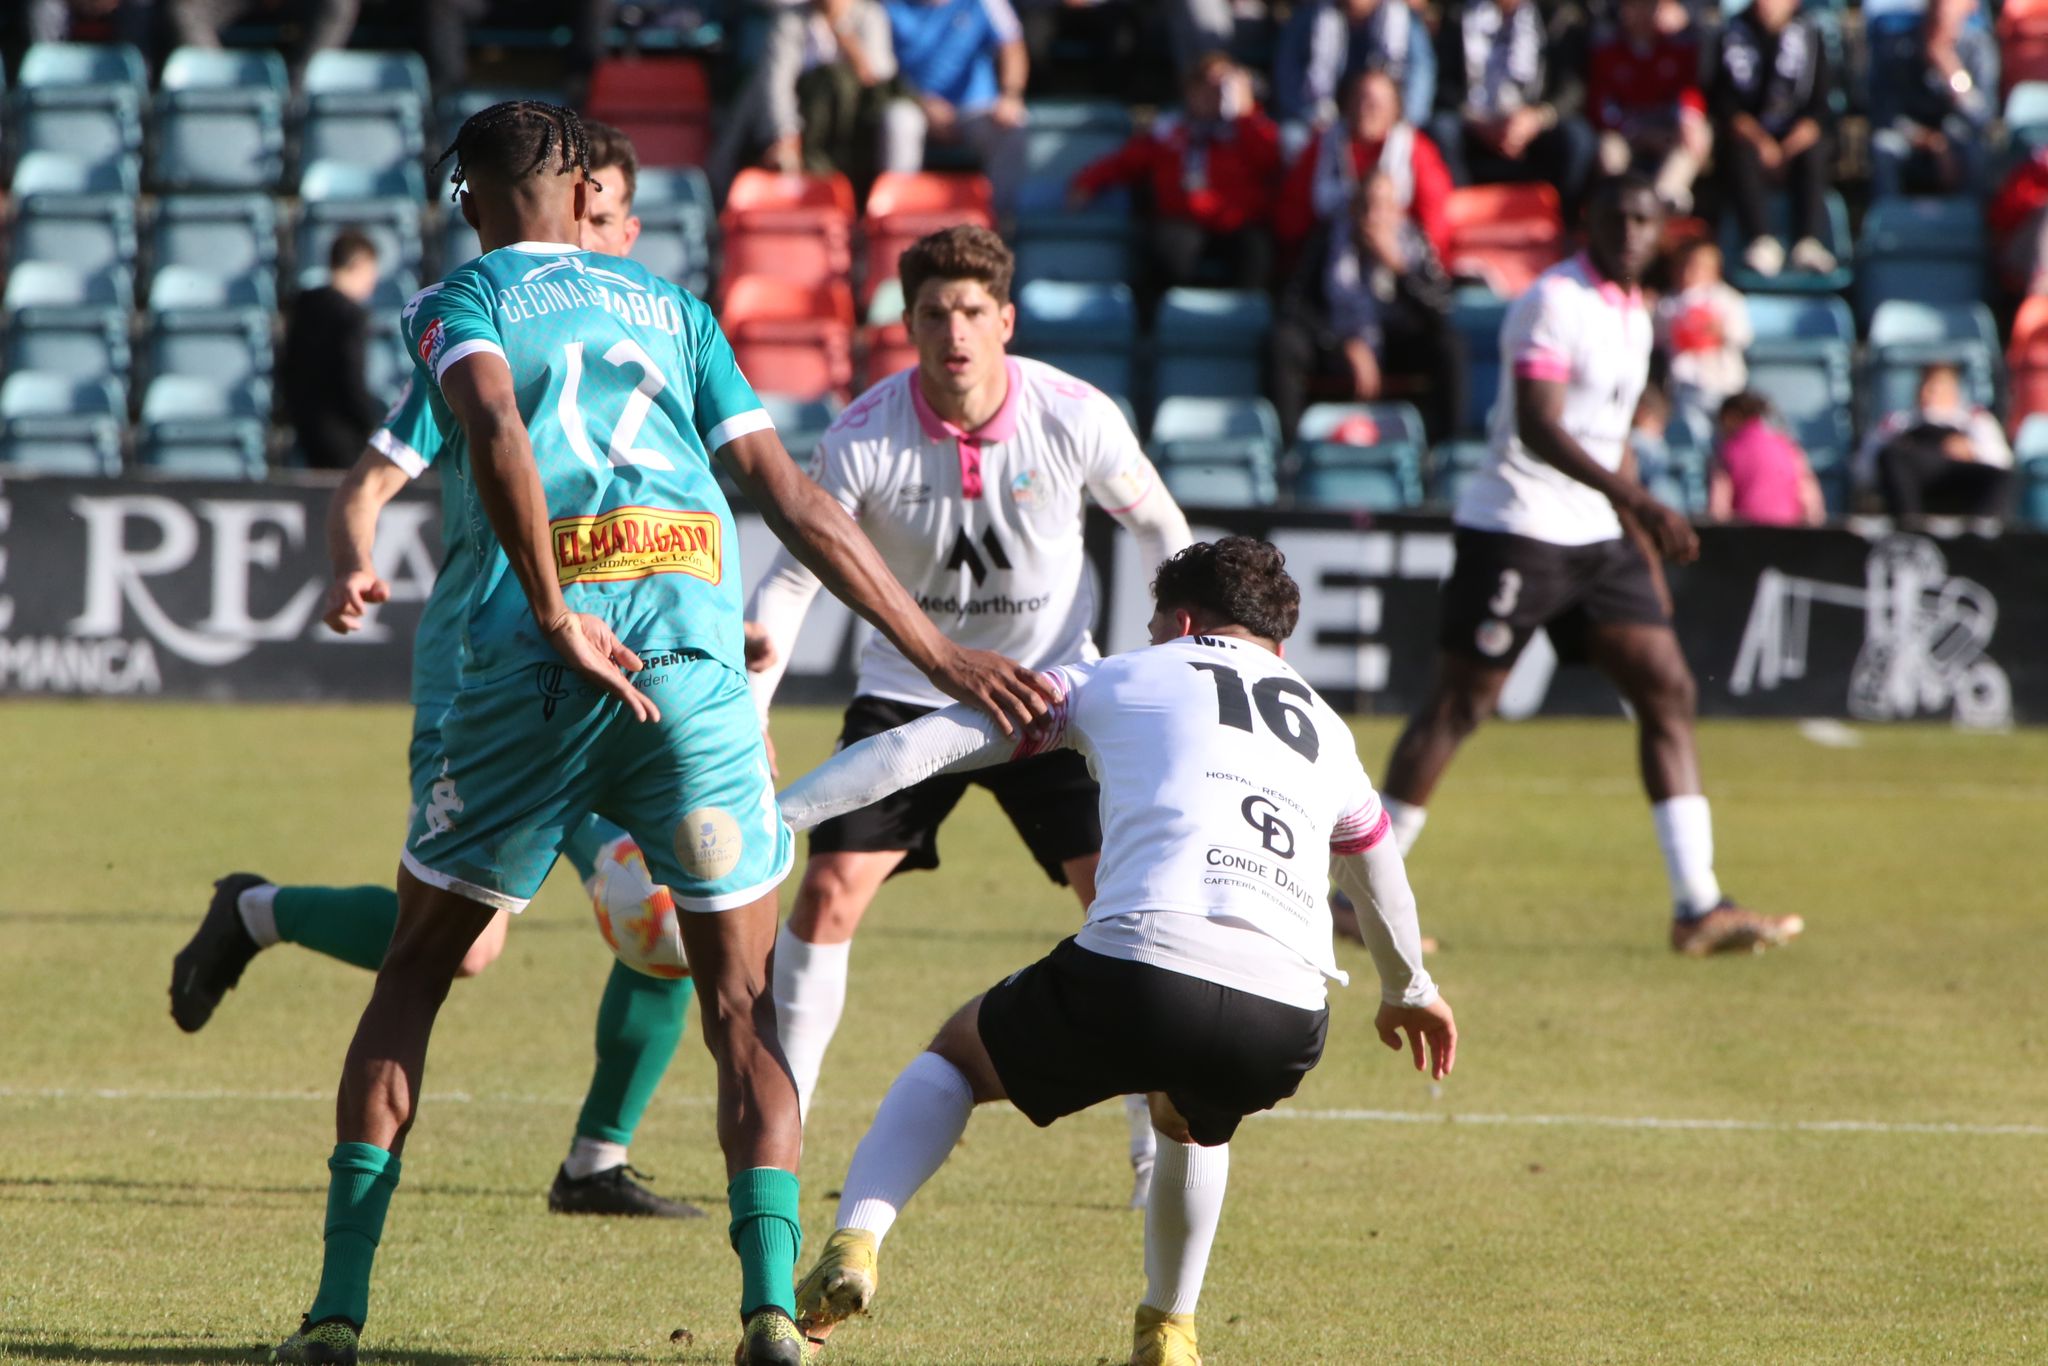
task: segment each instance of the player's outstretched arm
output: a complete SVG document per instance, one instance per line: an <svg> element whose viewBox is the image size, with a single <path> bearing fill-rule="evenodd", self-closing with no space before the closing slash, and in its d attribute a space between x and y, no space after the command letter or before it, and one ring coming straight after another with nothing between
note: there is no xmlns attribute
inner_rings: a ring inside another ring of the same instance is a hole
<svg viewBox="0 0 2048 1366"><path fill-rule="evenodd" d="M1659 502L1634 478L1620 470L1609 470L1594 459L1564 427L1563 418L1567 390L1564 382L1517 375L1515 385L1517 436L1529 451L1568 476L1603 493L1625 520L1634 519L1662 557L1686 564L1698 557L1698 537L1682 513Z"/></svg>
<svg viewBox="0 0 2048 1366"><path fill-rule="evenodd" d="M334 491L326 516L326 537L333 577L323 605L322 620L332 630L343 635L361 628L369 604L387 602L390 588L376 571L372 557L377 525L382 509L410 480L409 474L372 447L365 449Z"/></svg>
<svg viewBox="0 0 2048 1366"><path fill-rule="evenodd" d="M440 391L467 438L474 482L489 521L545 637L566 662L605 693L622 702L637 720L659 720L658 707L626 679L621 669L638 671L642 661L618 641L603 619L569 611L562 594L549 541L546 502L527 431L517 405L511 372L501 353L482 351L458 359L440 375Z"/></svg>
<svg viewBox="0 0 2048 1366"><path fill-rule="evenodd" d="M998 732L992 720L975 708L956 704L869 737L842 750L780 793L777 800L786 824L800 832L830 818L850 812L940 773L961 772L1005 762L1014 756L1025 737Z"/></svg>
<svg viewBox="0 0 2048 1366"><path fill-rule="evenodd" d="M918 607L844 508L796 467L773 430L762 430L734 438L718 451L777 537L827 588L876 627L944 693L987 713L1005 735L1043 715L1051 699L1050 686L1034 672L998 654L962 648L943 636Z"/></svg>
<svg viewBox="0 0 2048 1366"><path fill-rule="evenodd" d="M1376 1031L1389 1048L1399 1051L1404 1030L1417 1070L1424 1069L1426 1047L1429 1074L1438 1081L1450 1073L1455 1059L1457 1033L1454 1017L1423 964L1415 900L1395 840L1383 834L1376 842L1359 852L1338 854L1332 858L1332 878L1359 910L1359 922L1382 985L1382 1005L1375 1020Z"/></svg>

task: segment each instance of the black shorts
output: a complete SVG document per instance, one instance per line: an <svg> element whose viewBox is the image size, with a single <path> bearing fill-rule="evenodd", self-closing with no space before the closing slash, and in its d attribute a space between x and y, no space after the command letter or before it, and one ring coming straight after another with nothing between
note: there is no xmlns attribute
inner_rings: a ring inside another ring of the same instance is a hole
<svg viewBox="0 0 2048 1366"><path fill-rule="evenodd" d="M1457 527L1454 534L1455 567L1443 590L1439 645L1443 650L1504 667L1511 666L1538 627L1547 628L1562 659L1583 660L1586 654L1585 628L1597 624L1671 624L1658 595L1650 566L1637 545L1627 537L1580 546L1561 546L1512 534Z"/></svg>
<svg viewBox="0 0 2048 1366"><path fill-rule="evenodd" d="M1078 751L1060 751L965 774L935 776L858 810L820 823L810 831L810 853L907 850L896 872L938 868L937 830L972 782L990 791L1042 868L1055 883L1066 885L1065 862L1101 852L1099 789ZM857 696L846 710L839 745L843 747L930 713L931 708L868 696Z"/></svg>
<svg viewBox="0 0 2048 1366"><path fill-rule="evenodd" d="M1270 1108L1294 1093L1321 1056L1328 1022L1328 1010L1306 1010L1160 967L1090 952L1069 937L1040 960L987 991L979 1012L979 1033L1010 1101L1039 1127L1114 1096L1163 1091L1187 1120L1193 1140L1207 1147L1229 1141L1243 1116Z"/></svg>

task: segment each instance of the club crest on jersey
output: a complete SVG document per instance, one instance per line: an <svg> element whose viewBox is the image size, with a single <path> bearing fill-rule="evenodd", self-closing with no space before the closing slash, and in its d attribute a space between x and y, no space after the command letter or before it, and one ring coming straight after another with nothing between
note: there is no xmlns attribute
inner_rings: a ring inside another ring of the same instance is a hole
<svg viewBox="0 0 2048 1366"><path fill-rule="evenodd" d="M418 342L418 356L431 369L445 348L447 336L443 320L435 317L420 335Z"/></svg>
<svg viewBox="0 0 2048 1366"><path fill-rule="evenodd" d="M1019 473L1011 479L1009 487L1011 499L1018 507L1032 507L1040 501L1042 486L1038 471L1028 470Z"/></svg>
<svg viewBox="0 0 2048 1366"><path fill-rule="evenodd" d="M1247 824L1260 834L1262 846L1269 852L1282 859L1292 859L1295 852L1295 840L1292 828L1280 819L1277 806L1265 797L1255 794L1244 799L1241 805L1241 813Z"/></svg>
<svg viewBox="0 0 2048 1366"><path fill-rule="evenodd" d="M1513 644L1513 631L1507 622L1497 619L1490 619L1480 624L1475 633L1475 646L1484 655L1494 658L1502 657Z"/></svg>

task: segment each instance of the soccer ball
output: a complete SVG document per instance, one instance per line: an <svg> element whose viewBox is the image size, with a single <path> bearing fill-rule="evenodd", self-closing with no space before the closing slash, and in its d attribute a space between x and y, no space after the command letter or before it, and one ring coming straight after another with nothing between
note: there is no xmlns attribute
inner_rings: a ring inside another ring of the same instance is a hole
<svg viewBox="0 0 2048 1366"><path fill-rule="evenodd" d="M668 889L654 883L641 850L631 838L619 838L601 849L589 887L595 917L601 934L619 960L630 968L649 976L673 980L691 975L681 940L676 908Z"/></svg>

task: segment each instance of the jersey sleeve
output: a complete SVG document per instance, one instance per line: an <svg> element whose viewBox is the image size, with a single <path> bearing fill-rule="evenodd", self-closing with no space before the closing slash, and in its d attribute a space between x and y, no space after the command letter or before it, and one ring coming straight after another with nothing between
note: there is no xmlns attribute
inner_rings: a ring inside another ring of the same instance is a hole
<svg viewBox="0 0 2048 1366"><path fill-rule="evenodd" d="M409 377L380 425L370 436L368 445L415 480L433 463L441 448L441 431L434 419L426 388Z"/></svg>
<svg viewBox="0 0 2048 1366"><path fill-rule="evenodd" d="M1353 749L1339 784L1340 812L1331 828L1330 851L1333 856L1356 855L1373 848L1386 838L1390 830L1390 819Z"/></svg>
<svg viewBox="0 0 2048 1366"><path fill-rule="evenodd" d="M1048 753L1068 746L1072 735L1072 723L1079 692L1084 688L1098 661L1058 666L1043 673L1042 677L1052 684L1056 695L1045 714L1024 730L1010 759L1016 761Z"/></svg>
<svg viewBox="0 0 2048 1366"><path fill-rule="evenodd" d="M1563 296L1555 280L1545 280L1524 294L1511 309L1502 327L1501 354L1509 359L1516 377L1554 382L1569 382L1573 369L1574 346L1570 328L1570 310L1563 305Z"/></svg>
<svg viewBox="0 0 2048 1366"><path fill-rule="evenodd" d="M685 335L685 371L693 388L695 424L706 451L713 454L724 445L744 435L774 428L774 424L754 389L740 369L731 346L704 303L677 290L679 301L692 322Z"/></svg>
<svg viewBox="0 0 2048 1366"><path fill-rule="evenodd" d="M459 270L441 283L421 290L408 301L401 313L401 331L416 368L437 388L448 367L472 354L485 353L505 356L494 308L481 280L471 271Z"/></svg>

